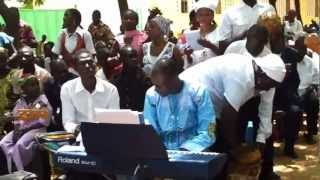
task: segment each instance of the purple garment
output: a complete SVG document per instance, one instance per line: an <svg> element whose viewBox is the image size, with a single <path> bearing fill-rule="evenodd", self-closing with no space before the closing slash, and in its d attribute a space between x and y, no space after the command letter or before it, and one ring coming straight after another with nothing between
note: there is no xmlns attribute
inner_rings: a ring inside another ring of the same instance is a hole
<svg viewBox="0 0 320 180"><path fill-rule="evenodd" d="M32 121L27 123L20 121L15 122L15 125L19 124L19 129L23 129L33 127L39 124L43 125L45 127L37 129L33 129L27 132L15 143L13 141L13 131L6 135L0 142L0 146L5 154L7 159L9 173L10 171L11 173L12 161L15 163L17 170L23 170L25 166L29 164L33 158L35 145L36 145L35 138L34 138L37 133L44 132L46 131L46 127L49 125L51 117L52 109L45 95L40 95L33 103L29 104L22 98L19 99L13 111L15 115L19 109L29 109L34 108L37 103L39 103L47 107L49 111L49 117L47 120L41 119Z"/></svg>

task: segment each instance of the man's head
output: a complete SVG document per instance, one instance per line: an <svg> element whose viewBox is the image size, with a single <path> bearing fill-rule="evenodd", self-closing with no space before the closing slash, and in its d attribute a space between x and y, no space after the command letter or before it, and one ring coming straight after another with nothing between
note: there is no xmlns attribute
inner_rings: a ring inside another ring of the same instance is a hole
<svg viewBox="0 0 320 180"><path fill-rule="evenodd" d="M45 57L49 57L53 54L52 50L54 46L54 43L50 41L50 42L45 43L44 48L44 53Z"/></svg>
<svg viewBox="0 0 320 180"><path fill-rule="evenodd" d="M248 30L247 37L246 48L250 54L254 57L258 56L263 50L265 46L266 44L267 46L269 35L268 31L264 26L258 25L254 25Z"/></svg>
<svg viewBox="0 0 320 180"><path fill-rule="evenodd" d="M286 68L284 63L282 59L278 56L273 54L269 54L261 58L255 58L254 63L253 61L254 71L255 85L255 89L259 91L265 91L277 86L278 85L284 80L286 73Z"/></svg>
<svg viewBox="0 0 320 180"><path fill-rule="evenodd" d="M154 66L151 74L151 78L152 82L155 86L155 90L162 96L167 96L167 95L176 93L176 91L180 81L178 76L181 71L181 68L179 64L176 60L172 59L162 59L158 61L157 62Z"/></svg>
<svg viewBox="0 0 320 180"><path fill-rule="evenodd" d="M41 38L41 42L45 42L47 39L47 37L44 33Z"/></svg>
<svg viewBox="0 0 320 180"><path fill-rule="evenodd" d="M136 26L138 25L139 17L138 19L138 15L135 11L128 9L130 10L128 10L124 13L123 20L123 24L126 31L136 30Z"/></svg>
<svg viewBox="0 0 320 180"><path fill-rule="evenodd" d="M95 10L94 12L93 10L92 16L92 20L94 24L99 24L101 20L101 12L99 10Z"/></svg>
<svg viewBox="0 0 320 180"><path fill-rule="evenodd" d="M21 67L23 68L27 68L33 66L34 66L35 62L35 59L34 54L32 48L28 46L25 46L20 49L19 48L18 54L21 61Z"/></svg>
<svg viewBox="0 0 320 180"><path fill-rule="evenodd" d="M298 56L297 58L298 62L301 62L304 58L307 53L307 47L305 43L305 36L301 36L295 41L294 50L295 48L298 52Z"/></svg>
<svg viewBox="0 0 320 180"><path fill-rule="evenodd" d="M124 47L120 49L120 60L122 61L123 65L123 71L126 72L131 73L129 72L135 71L138 65L138 54L136 50L130 46L124 46Z"/></svg>
<svg viewBox="0 0 320 180"><path fill-rule="evenodd" d="M253 7L254 6L257 4L257 0L243 0L243 2L249 6Z"/></svg>
<svg viewBox="0 0 320 180"><path fill-rule="evenodd" d="M86 49L80 49L80 50L76 52L75 56L76 62L76 67L77 71L82 79L90 79L95 78L96 69L96 65L93 58L92 54Z"/></svg>
<svg viewBox="0 0 320 180"><path fill-rule="evenodd" d="M293 23L296 17L296 11L292 9L288 11L288 16L287 14L288 21L292 23L292 21Z"/></svg>
<svg viewBox="0 0 320 180"><path fill-rule="evenodd" d="M39 94L41 94L39 81L36 76L32 75L21 80L21 88L23 92L23 93L27 98L31 99L35 99L41 95Z"/></svg>
<svg viewBox="0 0 320 180"><path fill-rule="evenodd" d="M0 47L0 70L5 68L7 67L8 57L9 57L8 54L8 50L2 47Z"/></svg>
<svg viewBox="0 0 320 180"><path fill-rule="evenodd" d="M76 27L80 26L81 22L81 14L79 10L71 8L73 9L67 9L65 12L63 20L63 27L65 28Z"/></svg>
<svg viewBox="0 0 320 180"><path fill-rule="evenodd" d="M58 58L58 59L51 61L50 64L51 73L55 81L62 84L68 80L68 67L64 60Z"/></svg>

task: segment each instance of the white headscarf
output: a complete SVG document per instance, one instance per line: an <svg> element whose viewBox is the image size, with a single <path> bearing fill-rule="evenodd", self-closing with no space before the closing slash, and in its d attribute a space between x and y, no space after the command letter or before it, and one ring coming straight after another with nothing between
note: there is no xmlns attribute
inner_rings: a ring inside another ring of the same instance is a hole
<svg viewBox="0 0 320 180"><path fill-rule="evenodd" d="M213 11L215 11L215 10L218 5L219 1L217 0L202 0L198 1L195 5L195 8L194 9L196 13L199 9L203 8L207 8Z"/></svg>
<svg viewBox="0 0 320 180"><path fill-rule="evenodd" d="M286 70L285 65L282 59L277 55L273 54L270 54L263 57L259 57L254 59L254 60L256 63L262 70L264 72L268 75L267 76L276 81L281 83L284 79L286 74Z"/></svg>

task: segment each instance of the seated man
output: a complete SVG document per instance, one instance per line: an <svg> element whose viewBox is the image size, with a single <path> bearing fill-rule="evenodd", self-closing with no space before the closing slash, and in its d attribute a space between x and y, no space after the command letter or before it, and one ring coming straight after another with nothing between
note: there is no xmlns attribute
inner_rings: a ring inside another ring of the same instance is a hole
<svg viewBox="0 0 320 180"><path fill-rule="evenodd" d="M7 163L8 172L12 172L12 162L13 162L17 170L23 170L25 166L30 163L34 155L35 135L40 132L45 132L47 127L50 122L52 109L45 95L42 95L41 93L38 79L34 76L29 76L23 80L21 87L23 91L23 95L17 102L15 107L13 111L14 116L18 118L13 122L15 129L5 136L0 142L0 146L6 157L6 162L1 161L0 163ZM29 110L40 110L40 109L48 112L48 115L30 115L30 113L22 111ZM0 166L3 167L3 164Z"/></svg>
<svg viewBox="0 0 320 180"><path fill-rule="evenodd" d="M21 62L20 67L22 68L16 72L16 76L19 78L27 77L28 76L32 75L36 76L40 83L40 89L43 90L44 83L46 83L51 76L51 75L48 71L43 68L42 68L36 64L36 60L32 49L28 46L25 46L18 50L18 56ZM16 89L18 92L19 94L20 89Z"/></svg>
<svg viewBox="0 0 320 180"><path fill-rule="evenodd" d="M215 115L212 102L209 94L207 90L196 83L192 84L187 81L181 80L178 76L180 69L177 61L171 59L169 60L159 60L155 65L151 77L154 86L147 91L144 108L144 116L146 123L151 124L161 137L167 149L172 150L183 150L199 152L203 151L210 147L215 142L215 137L213 132L209 132L209 128L215 128Z"/></svg>
<svg viewBox="0 0 320 180"><path fill-rule="evenodd" d="M120 109L131 109L137 111L143 111L144 102L145 96L146 91L152 86L150 79L146 76L142 69L138 65L138 55L136 50L129 46L126 46L120 49L120 60L123 65L122 72L111 81L117 88L119 92L120 100Z"/></svg>
<svg viewBox="0 0 320 180"><path fill-rule="evenodd" d="M44 85L44 92L46 95L53 109L53 115L52 122L48 128L48 131L59 131L63 130L62 121L62 111L60 95L61 88L64 83L77 77L77 76L72 73L69 72L67 64L62 59L58 59L50 62L50 67L52 75L52 76Z"/></svg>
<svg viewBox="0 0 320 180"><path fill-rule="evenodd" d="M89 51L85 49L80 49L76 54L75 59L76 65L76 69L80 76L80 77L69 81L63 84L60 96L62 104L62 120L64 129L68 132L78 134L81 122L94 122L94 108L115 109L119 109L119 97L117 89L115 86L108 82L95 77L96 67L93 57ZM87 180L96 179L98 180L103 179L101 176L93 174L82 173L72 172L68 172L68 180Z"/></svg>
<svg viewBox="0 0 320 180"><path fill-rule="evenodd" d="M256 140L257 144L263 146L272 133L272 107L275 87L283 81L286 71L285 66L280 57L272 54L265 56L262 58L254 58L242 55L234 54L228 54L222 56L216 57L186 70L180 76L183 80L199 82L206 86L208 89L214 104L216 114L218 119L217 123L218 133L216 147L215 151L223 151L228 152L236 157L236 153L241 141L241 136L239 136L239 126L238 113L241 106L253 97L259 95L261 98L258 115L260 119L259 127Z"/></svg>
<svg viewBox="0 0 320 180"><path fill-rule="evenodd" d="M115 86L108 82L95 77L95 73L96 67L93 57L89 51L84 49L80 49L76 54L76 68L80 76L80 77L69 81L64 84L61 89L62 115L62 120L64 128L67 132L74 133L79 127L81 122L94 122L94 108L119 109L119 97L117 89Z"/></svg>
<svg viewBox="0 0 320 180"><path fill-rule="evenodd" d="M304 58L300 58L300 60L297 65L297 69L299 74L300 80L298 91L299 95L303 101L303 105L302 109L306 112L307 116L307 134L305 134L306 139L308 144L314 144L316 143L313 136L317 134L318 130L317 126L319 109L319 97L318 90L319 80L319 76L317 68L311 57L307 56L307 48L305 42L305 36L298 38L295 43L295 47Z"/></svg>
<svg viewBox="0 0 320 180"><path fill-rule="evenodd" d="M294 145L298 137L298 135L302 118L302 101L298 94L298 89L300 82L299 75L297 69L297 64L305 56L295 49L293 48L287 48L282 51L281 57L286 64L287 69L287 73L284 81L277 87L274 99L274 111L280 110L285 112L283 119L283 123L284 129L280 129L285 141L284 151L284 155L293 158L298 158L294 150ZM279 126L281 126L280 123L279 121Z"/></svg>

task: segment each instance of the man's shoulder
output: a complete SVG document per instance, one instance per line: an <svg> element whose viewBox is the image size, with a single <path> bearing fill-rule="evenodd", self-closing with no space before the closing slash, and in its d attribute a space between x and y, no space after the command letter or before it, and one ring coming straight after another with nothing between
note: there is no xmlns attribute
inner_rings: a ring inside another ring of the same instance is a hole
<svg viewBox="0 0 320 180"><path fill-rule="evenodd" d="M80 79L79 77L74 79L73 79L66 82L62 85L61 91L65 91L69 90L74 89L77 83Z"/></svg>
<svg viewBox="0 0 320 180"><path fill-rule="evenodd" d="M97 79L97 83L98 83L106 89L111 91L116 90L117 90L116 86L109 82L105 80L99 78L95 78Z"/></svg>

